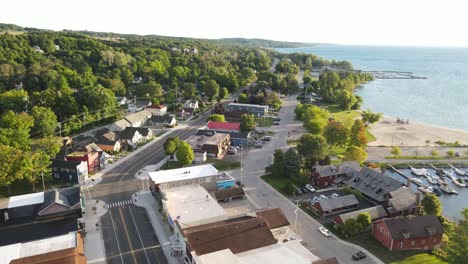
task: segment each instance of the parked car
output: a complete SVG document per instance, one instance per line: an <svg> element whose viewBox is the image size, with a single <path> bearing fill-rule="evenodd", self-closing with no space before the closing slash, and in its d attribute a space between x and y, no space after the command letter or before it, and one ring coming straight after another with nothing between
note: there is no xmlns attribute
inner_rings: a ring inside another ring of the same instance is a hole
<svg viewBox="0 0 468 264"><path fill-rule="evenodd" d="M328 197L324 195L320 195L320 197L324 200L328 200L329 198Z"/></svg>
<svg viewBox="0 0 468 264"><path fill-rule="evenodd" d="M462 156L460 152L456 152L455 155L457 157L461 157Z"/></svg>
<svg viewBox="0 0 468 264"><path fill-rule="evenodd" d="M315 192L316 191L314 187L313 189L313 186L309 184L308 184L304 187L310 192Z"/></svg>
<svg viewBox="0 0 468 264"><path fill-rule="evenodd" d="M271 141L272 137L271 139L271 136L265 136L261 139L264 141Z"/></svg>
<svg viewBox="0 0 468 264"><path fill-rule="evenodd" d="M300 188L303 193L307 193L308 191L308 189L304 187L303 187L301 188Z"/></svg>
<svg viewBox="0 0 468 264"><path fill-rule="evenodd" d="M333 198L340 197L340 195L336 193L334 193L329 197Z"/></svg>
<svg viewBox="0 0 468 264"><path fill-rule="evenodd" d="M318 202L320 201L319 197L315 197L311 199L313 200L311 201Z"/></svg>
<svg viewBox="0 0 468 264"><path fill-rule="evenodd" d="M364 252L360 251L357 252L357 253L352 256L352 259L356 261L361 260L367 257L367 256Z"/></svg>
<svg viewBox="0 0 468 264"><path fill-rule="evenodd" d="M229 146L228 150L227 151L228 154L237 154L237 148L233 146Z"/></svg>
<svg viewBox="0 0 468 264"><path fill-rule="evenodd" d="M254 146L256 147L254 148L262 148L263 146L263 144L258 142L256 142Z"/></svg>
<svg viewBox="0 0 468 264"><path fill-rule="evenodd" d="M322 226L321 226L318 228L319 230L324 236L329 237L331 236L331 232L329 230Z"/></svg>
<svg viewBox="0 0 468 264"><path fill-rule="evenodd" d="M272 124L275 125L280 125L280 122L276 121Z"/></svg>
<svg viewBox="0 0 468 264"><path fill-rule="evenodd" d="M277 118L273 118L273 121L277 121L277 122L281 121L281 118L275 117Z"/></svg>
<svg viewBox="0 0 468 264"><path fill-rule="evenodd" d="M263 130L257 130L255 131L259 134L264 134L267 133Z"/></svg>

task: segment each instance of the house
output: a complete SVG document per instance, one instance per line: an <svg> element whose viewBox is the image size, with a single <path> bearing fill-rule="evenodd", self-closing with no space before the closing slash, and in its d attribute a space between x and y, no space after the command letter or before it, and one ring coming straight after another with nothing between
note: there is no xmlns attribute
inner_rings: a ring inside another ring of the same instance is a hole
<svg viewBox="0 0 468 264"><path fill-rule="evenodd" d="M444 233L444 229L436 215L426 215L424 216L413 216L394 218L383 219L375 222L372 225L372 236L380 242L385 247L391 251L398 250L416 249L427 250L437 249L442 244L442 237Z"/></svg>
<svg viewBox="0 0 468 264"><path fill-rule="evenodd" d="M166 114L162 116L153 116L148 120L149 125L153 126L172 127L176 125L177 124L177 120L176 119L173 115Z"/></svg>
<svg viewBox="0 0 468 264"><path fill-rule="evenodd" d="M381 204L387 202L390 198L390 193L397 190L405 184L386 175L380 173L370 168L364 167L360 171L356 171L350 179L345 182L350 186L350 187L363 193L366 198L373 202L377 204Z"/></svg>
<svg viewBox="0 0 468 264"><path fill-rule="evenodd" d="M144 81L142 77L137 77L131 82L134 84L142 84Z"/></svg>
<svg viewBox="0 0 468 264"><path fill-rule="evenodd" d="M196 109L191 107L184 107L183 110L184 116L187 117L193 116L195 111L196 111Z"/></svg>
<svg viewBox="0 0 468 264"><path fill-rule="evenodd" d="M148 173L153 185L153 190L157 191L160 190L165 190L190 185L200 185L208 191L210 192L232 187L235 185L235 179L225 172L220 172L211 164L205 164L203 165L193 166L175 169L150 172Z"/></svg>
<svg viewBox="0 0 468 264"><path fill-rule="evenodd" d="M409 187L403 186L398 189L389 193L390 198L387 203L386 209L390 216L402 215L415 214L419 211L420 200L421 193L414 193Z"/></svg>
<svg viewBox="0 0 468 264"><path fill-rule="evenodd" d="M290 223L280 208L271 208L267 209L256 211L252 214L248 214L265 220L266 223L273 235L278 241L282 241L284 236L290 233Z"/></svg>
<svg viewBox="0 0 468 264"><path fill-rule="evenodd" d="M137 127L136 130L141 134L142 138L142 141L143 139L146 143L146 141L151 139L153 136L153 131L149 128Z"/></svg>
<svg viewBox="0 0 468 264"><path fill-rule="evenodd" d="M118 105L121 106L125 105L125 103L126 105L128 101L127 97L123 96L124 97L120 96L116 96L116 100Z"/></svg>
<svg viewBox="0 0 468 264"><path fill-rule="evenodd" d="M179 109L175 109L174 112L174 113L177 117L184 118L188 117L191 114L185 113L185 112L184 108L177 108Z"/></svg>
<svg viewBox="0 0 468 264"><path fill-rule="evenodd" d="M221 158L225 155L228 148L230 144L230 135L225 133L217 133L213 131L212 134L200 135L193 135L189 137L186 141L192 148L194 150L203 150L207 152L207 157Z"/></svg>
<svg viewBox="0 0 468 264"><path fill-rule="evenodd" d="M109 130L112 131L117 131L115 132L121 131L127 127L130 127L131 125L131 123L125 119L120 119L122 120L115 121L111 126L110 124Z"/></svg>
<svg viewBox="0 0 468 264"><path fill-rule="evenodd" d="M184 108L189 108L198 109L199 107L199 105L198 100L194 99L191 99L187 101L184 104Z"/></svg>
<svg viewBox="0 0 468 264"><path fill-rule="evenodd" d="M333 198L332 199L322 200L317 203L313 205L318 212L323 215L327 215L334 214L338 212L340 212L352 210L358 207L359 207L359 202L353 193L349 195L341 196Z"/></svg>
<svg viewBox="0 0 468 264"><path fill-rule="evenodd" d="M195 156L193 162L196 163L202 163L206 161L207 159L207 152L203 150L193 150Z"/></svg>
<svg viewBox="0 0 468 264"><path fill-rule="evenodd" d="M132 114L125 116L127 117L123 118L129 122L131 127L140 127L144 125L148 119L152 116L151 112L150 112L146 110L141 110L143 111L136 112Z"/></svg>
<svg viewBox="0 0 468 264"><path fill-rule="evenodd" d="M165 215L170 226L174 229L174 221L178 221L180 228L186 228L211 223L228 219L228 215L224 210L217 202L204 188L199 185L189 185L176 188L161 190L162 200L163 215Z"/></svg>
<svg viewBox="0 0 468 264"><path fill-rule="evenodd" d="M95 144L97 144L99 148L103 150L103 151L112 152L119 152L121 149L121 141L117 133L106 129L105 130L101 130L95 133Z"/></svg>
<svg viewBox="0 0 468 264"><path fill-rule="evenodd" d="M162 116L166 115L167 111L167 106L155 104L153 104L144 108L148 111L154 116Z"/></svg>
<svg viewBox="0 0 468 264"><path fill-rule="evenodd" d="M229 132L221 130L197 129L196 135L202 136L200 135L210 136L214 133L225 133L229 134L232 146L244 146L248 145L251 141L253 137L251 131L242 131L238 132L234 131Z"/></svg>
<svg viewBox="0 0 468 264"><path fill-rule="evenodd" d="M61 159L54 159L51 165L52 171L52 175L54 179L59 179L77 184L88 178L88 167L86 161L77 161Z"/></svg>
<svg viewBox="0 0 468 264"><path fill-rule="evenodd" d="M131 112L139 112L143 110L145 109L143 108L150 106L151 104L151 102L150 101L140 100L129 100L127 101L128 107L128 111Z"/></svg>
<svg viewBox="0 0 468 264"><path fill-rule="evenodd" d="M348 178L352 176L355 171L360 171L361 167L357 161L352 161L350 162L345 162L341 164L333 165L327 165L323 166L317 165L313 166L311 172L312 184L321 188L325 188L333 184L337 178L341 177Z"/></svg>
<svg viewBox="0 0 468 264"><path fill-rule="evenodd" d="M67 150L68 154L66 154L65 159L65 160L72 161L83 161L87 163L88 168L88 172L91 173L96 172L100 167L100 153L94 149L87 147L78 146Z"/></svg>
<svg viewBox="0 0 468 264"><path fill-rule="evenodd" d="M251 104L231 103L229 103L225 108L226 113L227 112L231 112L235 111L240 112L251 114L257 117L262 117L267 116L269 107L267 106Z"/></svg>
<svg viewBox="0 0 468 264"><path fill-rule="evenodd" d="M372 221L378 220L388 216L387 212L382 205L378 205L360 210L350 212L338 215L333 217L332 220L335 224L340 225L344 225L345 221L349 219L356 219L360 213L368 213L370 216Z"/></svg>
<svg viewBox="0 0 468 264"><path fill-rule="evenodd" d="M230 132L232 131L239 132L241 131L240 126L242 124L238 123L220 122L212 121L208 121L207 126L208 129L212 130Z"/></svg>
<svg viewBox="0 0 468 264"><path fill-rule="evenodd" d="M122 142L128 146L132 147L134 150L137 146L137 145L142 139L143 138L137 128L133 127L128 127L119 133L119 136Z"/></svg>
<svg viewBox="0 0 468 264"><path fill-rule="evenodd" d="M40 46L36 45L32 47L35 52L38 53L44 53L44 52L41 48Z"/></svg>

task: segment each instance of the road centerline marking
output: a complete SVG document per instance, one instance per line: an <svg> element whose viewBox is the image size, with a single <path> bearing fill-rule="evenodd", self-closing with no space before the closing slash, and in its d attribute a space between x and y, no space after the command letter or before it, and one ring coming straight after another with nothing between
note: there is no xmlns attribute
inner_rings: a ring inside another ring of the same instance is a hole
<svg viewBox="0 0 468 264"><path fill-rule="evenodd" d="M122 264L124 264L124 262L120 246L119 242L115 228L115 226L112 215L111 211L109 211L110 216L112 225L113 227L113 229L115 237L119 251L120 259L121 257Z"/></svg>
<svg viewBox="0 0 468 264"><path fill-rule="evenodd" d="M146 251L145 246L142 240L140 233L136 224L136 222L133 214L132 211L131 207L129 207L130 212L135 228L137 232L137 234L142 245L146 258L148 262L148 264L152 264L151 263L149 259Z"/></svg>
<svg viewBox="0 0 468 264"><path fill-rule="evenodd" d="M135 255L132 243L131 242L127 227L125 220L123 216L122 209L120 208L118 208L119 213L121 218L125 233L126 233L126 237L130 247L130 253L132 254L134 261L135 264L138 264L138 262Z"/></svg>

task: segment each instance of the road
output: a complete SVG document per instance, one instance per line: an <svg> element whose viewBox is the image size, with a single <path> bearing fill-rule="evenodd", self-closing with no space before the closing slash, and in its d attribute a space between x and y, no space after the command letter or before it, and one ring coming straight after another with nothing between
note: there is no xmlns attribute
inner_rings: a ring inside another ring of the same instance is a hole
<svg viewBox="0 0 468 264"><path fill-rule="evenodd" d="M297 104L295 97L289 97L284 100L283 106L279 114L281 121L281 125L272 127L268 130L274 132L272 140L265 144L263 148L247 151L243 151L243 177L242 181L249 199L259 208L270 207L277 207L281 208L294 228L297 227L296 231L306 244L306 247L314 254L321 258L337 257L340 263L352 263L351 256L359 250L356 246L342 241L334 236L330 237L324 237L318 230L320 224L301 210L296 210L297 208L292 202L266 184L260 177L264 172L264 168L272 163L273 159L273 153L275 149L282 149L285 151L288 147L286 143L288 132L294 129L302 129L302 123L294 120L294 109ZM360 263L382 263L377 260L370 258L360 261ZM240 175L240 170L232 172L233 177ZM296 215L297 211L297 226L295 223Z"/></svg>

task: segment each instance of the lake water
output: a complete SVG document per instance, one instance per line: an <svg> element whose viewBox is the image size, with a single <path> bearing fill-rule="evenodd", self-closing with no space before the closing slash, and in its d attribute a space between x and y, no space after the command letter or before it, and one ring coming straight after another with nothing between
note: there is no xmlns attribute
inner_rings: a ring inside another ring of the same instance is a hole
<svg viewBox="0 0 468 264"><path fill-rule="evenodd" d="M382 113L390 116L419 121L424 123L447 127L460 129L468 131L468 49L464 48L395 47L373 46L324 45L320 45L309 48L290 48L276 49L281 52L297 52L312 53L328 59L339 60L347 60L351 62L355 69L370 70L382 70L405 71L413 72L417 76L427 77L427 79L411 80L376 80L367 84L356 93L364 98L363 108Z"/></svg>
<svg viewBox="0 0 468 264"><path fill-rule="evenodd" d="M461 219L461 215L460 213L463 209L467 207L468 195L468 187L461 187L455 184L449 179L446 176L445 179L448 184L448 186L458 192L458 195L454 194L447 194L442 192L442 194L439 198L442 204L443 210L443 215L448 218L452 220ZM406 175L415 178L422 179L424 186L431 186L438 189L437 185L433 185L427 182L426 177L419 177L412 175L409 169L401 169L400 171ZM404 183L407 182L406 178L391 170L387 170L384 174L385 174ZM416 184L411 184L412 191L418 192ZM428 172L435 176L435 171L428 168ZM453 173L453 171L452 174L457 175Z"/></svg>

